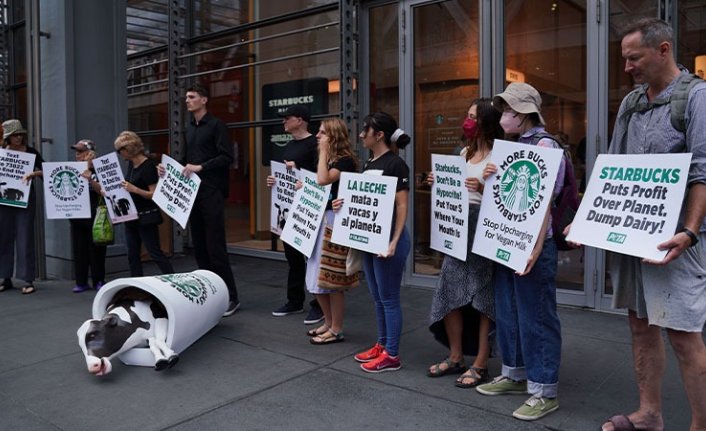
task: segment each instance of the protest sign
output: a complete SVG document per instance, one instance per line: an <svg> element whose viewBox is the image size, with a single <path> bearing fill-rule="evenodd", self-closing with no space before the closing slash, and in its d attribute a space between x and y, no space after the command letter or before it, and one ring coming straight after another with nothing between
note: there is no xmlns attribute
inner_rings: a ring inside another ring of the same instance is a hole
<svg viewBox="0 0 706 431"><path fill-rule="evenodd" d="M98 181L105 193L105 198L110 219L113 224L138 219L138 213L130 194L122 186L124 178L116 153L112 152L104 156L97 158L92 161Z"/></svg>
<svg viewBox="0 0 706 431"><path fill-rule="evenodd" d="M14 207L27 208L29 196L31 189L31 183L26 183L21 179L33 171L36 155L31 153L0 149L0 204Z"/></svg>
<svg viewBox="0 0 706 431"><path fill-rule="evenodd" d="M552 195L563 154L562 150L500 140L495 139L490 161L498 167L497 173L486 180L474 241L473 252L511 268L519 272L523 272L541 230L545 215L552 200Z"/></svg>
<svg viewBox="0 0 706 431"><path fill-rule="evenodd" d="M44 193L47 219L78 219L91 217L89 190L88 181L80 175L88 168L87 162L43 162L42 167L44 175Z"/></svg>
<svg viewBox="0 0 706 431"><path fill-rule="evenodd" d="M332 242L375 254L386 253L389 247L392 218L398 178L388 176L342 172L340 178L338 198L343 199L343 205L337 212L335 216L332 238Z"/></svg>
<svg viewBox="0 0 706 431"><path fill-rule="evenodd" d="M463 157L436 154L432 154L432 171L434 175L434 181L431 192L432 198L431 207L431 232L430 247L465 262L467 256L469 200L467 189L464 182L468 175L467 163Z"/></svg>
<svg viewBox="0 0 706 431"><path fill-rule="evenodd" d="M322 186L317 184L317 174L301 169L300 174L304 186L295 192L291 209L291 213L287 219L284 227L281 232L281 240L296 249L307 257L311 256L322 221L330 191L331 185Z"/></svg>
<svg viewBox="0 0 706 431"><path fill-rule="evenodd" d="M183 228L185 228L200 186L201 182L200 178L194 173L187 177L182 174L184 167L166 154L162 154L162 163L166 172L164 176L160 177L153 195L153 201L169 216L176 221Z"/></svg>
<svg viewBox="0 0 706 431"><path fill-rule="evenodd" d="M296 170L287 169L285 164L271 160L271 174L275 179L275 183L271 189L271 232L280 235L287 219L295 194L296 190L295 186L298 179Z"/></svg>
<svg viewBox="0 0 706 431"><path fill-rule="evenodd" d="M572 225L568 240L620 253L655 260L662 260L669 250L657 250L657 245L669 239L674 235L682 205L692 155L688 153L676 154L622 155L602 154L598 156L587 188Z"/></svg>

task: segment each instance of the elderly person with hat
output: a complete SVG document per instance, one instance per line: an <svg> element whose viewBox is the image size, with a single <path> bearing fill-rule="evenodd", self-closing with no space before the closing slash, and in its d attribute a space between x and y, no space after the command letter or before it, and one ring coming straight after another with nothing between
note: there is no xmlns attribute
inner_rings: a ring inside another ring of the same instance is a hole
<svg viewBox="0 0 706 431"><path fill-rule="evenodd" d="M90 271L94 289L99 290L105 282L105 261L107 246L93 243L92 229L97 207L101 197L101 186L97 180L92 161L96 156L94 141L83 139L70 147L75 151L76 161L84 161L88 163L88 168L81 175L87 179L90 186L89 190L91 218L85 219L70 219L76 284L72 290L76 294L92 289L87 280Z"/></svg>
<svg viewBox="0 0 706 431"><path fill-rule="evenodd" d="M552 237L549 209L547 211L542 228L525 270L518 274L508 267L497 265L495 277L495 300L497 337L502 359L502 373L492 381L477 387L477 391L485 395L526 394L532 395L512 414L515 418L526 420L538 419L558 409L557 393L561 348L560 323L556 307L556 293L557 249ZM542 147L557 148L559 143L546 134L544 127L545 121L540 112L541 97L535 88L525 83L511 83L504 92L494 96L493 106L502 113L500 124L508 137L513 137L520 143ZM562 158L554 193L559 194L564 182L565 162ZM485 178L495 173L498 167L490 163L483 173Z"/></svg>
<svg viewBox="0 0 706 431"><path fill-rule="evenodd" d="M3 280L0 290L2 292L13 287L12 278L15 267L15 252L18 254L16 277L28 283L22 289L22 294L30 294L36 292L33 284L36 274L35 230L34 226L36 202L35 194L30 191L27 208L22 208L0 205L0 268L0 276ZM33 172L24 177L23 181L29 183L32 179L42 176L41 165L43 161L42 157L34 148L27 146L26 137L27 132L23 127L19 119L11 119L2 123L3 135L3 148L9 150L28 153L36 155Z"/></svg>

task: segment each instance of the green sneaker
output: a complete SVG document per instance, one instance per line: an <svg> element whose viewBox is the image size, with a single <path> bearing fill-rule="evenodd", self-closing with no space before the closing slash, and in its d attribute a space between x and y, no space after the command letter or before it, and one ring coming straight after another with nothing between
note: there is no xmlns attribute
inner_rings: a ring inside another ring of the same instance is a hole
<svg viewBox="0 0 706 431"><path fill-rule="evenodd" d="M501 376L497 376L495 379L488 383L477 386L476 389L479 393L492 396L496 395L517 394L527 394L527 381L515 381L507 377Z"/></svg>
<svg viewBox="0 0 706 431"><path fill-rule="evenodd" d="M513 412L513 417L526 421L530 421L538 419L558 409L559 405L557 398L546 398L533 395L519 408Z"/></svg>

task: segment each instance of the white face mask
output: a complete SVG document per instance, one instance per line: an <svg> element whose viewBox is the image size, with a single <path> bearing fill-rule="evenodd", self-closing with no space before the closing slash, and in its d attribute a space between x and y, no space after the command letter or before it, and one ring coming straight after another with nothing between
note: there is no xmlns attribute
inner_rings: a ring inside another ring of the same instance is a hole
<svg viewBox="0 0 706 431"><path fill-rule="evenodd" d="M517 113L513 111L504 111L499 122L506 134L520 134L522 131L522 125L526 119L526 115Z"/></svg>

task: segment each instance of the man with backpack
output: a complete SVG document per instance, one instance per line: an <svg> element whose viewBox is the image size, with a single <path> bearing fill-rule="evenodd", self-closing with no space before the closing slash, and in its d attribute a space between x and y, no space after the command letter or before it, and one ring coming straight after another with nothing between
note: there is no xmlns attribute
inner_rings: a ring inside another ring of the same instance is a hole
<svg viewBox="0 0 706 431"><path fill-rule="evenodd" d="M655 262L618 254L610 257L610 274L614 289L614 307L628 309L633 348L633 356L640 401L639 409L631 414L614 416L601 426L604 431L645 429L664 430L661 400L661 386L666 360L661 328L665 328L678 360L692 415L691 430L706 430L706 348L702 336L706 315L706 251L703 246L706 236L706 109L706 84L679 66L674 59L672 28L662 20L644 17L625 28L621 46L626 71L641 86L626 96L620 107L610 147L610 154L652 154L689 152L693 154L687 182L687 191L677 232L671 239L659 245L660 250L670 250L663 261Z"/></svg>

